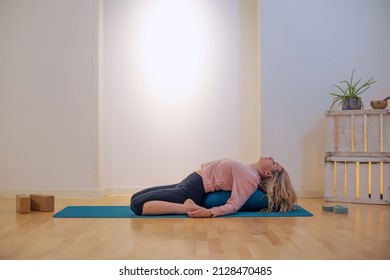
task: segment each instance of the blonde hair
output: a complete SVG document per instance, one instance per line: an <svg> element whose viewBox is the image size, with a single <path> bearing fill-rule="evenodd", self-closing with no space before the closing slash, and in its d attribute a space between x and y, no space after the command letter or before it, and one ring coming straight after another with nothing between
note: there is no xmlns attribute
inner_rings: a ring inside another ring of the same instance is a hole
<svg viewBox="0 0 390 280"><path fill-rule="evenodd" d="M280 171L274 171L272 177L261 182L260 189L266 193L268 198L268 207L267 212L286 212L294 209L297 202L297 197L291 182L289 175L283 167Z"/></svg>

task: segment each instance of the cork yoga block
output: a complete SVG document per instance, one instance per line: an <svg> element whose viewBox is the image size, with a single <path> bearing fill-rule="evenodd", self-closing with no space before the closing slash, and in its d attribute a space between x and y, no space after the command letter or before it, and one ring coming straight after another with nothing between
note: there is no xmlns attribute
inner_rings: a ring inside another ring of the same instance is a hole
<svg viewBox="0 0 390 280"><path fill-rule="evenodd" d="M17 194L16 197L16 209L18 213L25 214L30 213L30 198L28 195L24 194Z"/></svg>
<svg viewBox="0 0 390 280"><path fill-rule="evenodd" d="M54 197L53 195L37 194L30 194L31 211L32 210L41 211L45 212L49 212L54 211Z"/></svg>

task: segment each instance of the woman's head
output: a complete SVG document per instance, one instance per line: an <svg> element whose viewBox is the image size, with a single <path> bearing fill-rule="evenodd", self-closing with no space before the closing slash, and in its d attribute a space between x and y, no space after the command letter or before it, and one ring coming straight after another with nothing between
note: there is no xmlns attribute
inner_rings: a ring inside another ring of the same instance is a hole
<svg viewBox="0 0 390 280"><path fill-rule="evenodd" d="M267 193L268 201L268 207L267 211L271 212L274 211L286 212L292 210L295 206L297 202L297 197L291 182L290 177L286 170L282 167L276 168L272 171L272 176L261 182L261 189Z"/></svg>
<svg viewBox="0 0 390 280"><path fill-rule="evenodd" d="M282 166L271 157L260 157L257 164L259 168L259 172L261 177L264 179L268 179L272 177L274 172L280 171L282 170Z"/></svg>

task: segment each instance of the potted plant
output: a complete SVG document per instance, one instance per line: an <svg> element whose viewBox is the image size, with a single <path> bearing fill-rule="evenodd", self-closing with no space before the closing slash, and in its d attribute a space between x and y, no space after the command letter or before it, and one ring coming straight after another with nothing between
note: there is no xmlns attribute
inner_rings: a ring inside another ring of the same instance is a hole
<svg viewBox="0 0 390 280"><path fill-rule="evenodd" d="M355 82L354 77L355 68L351 75L350 81L345 80L340 82L340 84L345 84L345 89L341 86L334 84L333 85L336 89L336 91L329 93L334 97L333 102L330 108L330 111L337 102L339 107L340 104L342 104L342 110L356 110L361 109L363 104L361 100L360 94L366 91L372 84L377 81L373 81L373 76L368 81L363 84L360 83L361 79Z"/></svg>

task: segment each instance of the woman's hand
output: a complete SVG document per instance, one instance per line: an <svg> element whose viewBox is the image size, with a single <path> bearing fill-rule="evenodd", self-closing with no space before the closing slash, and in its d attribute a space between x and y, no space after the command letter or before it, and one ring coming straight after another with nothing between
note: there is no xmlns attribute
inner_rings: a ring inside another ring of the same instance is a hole
<svg viewBox="0 0 390 280"><path fill-rule="evenodd" d="M212 217L212 213L211 209L209 209L199 206L196 207L188 211L187 212L188 216L194 218L208 218Z"/></svg>

